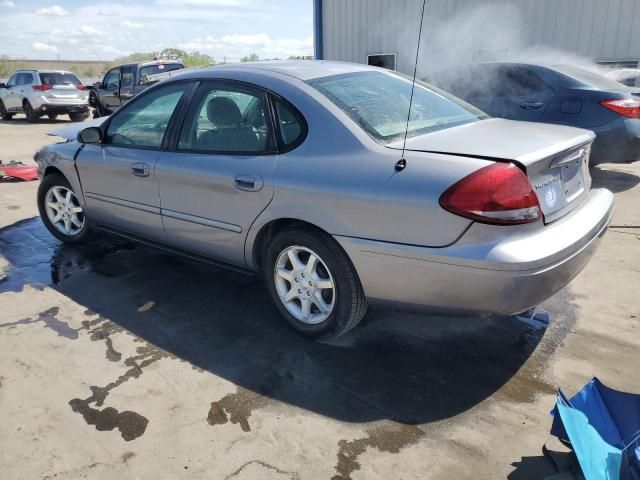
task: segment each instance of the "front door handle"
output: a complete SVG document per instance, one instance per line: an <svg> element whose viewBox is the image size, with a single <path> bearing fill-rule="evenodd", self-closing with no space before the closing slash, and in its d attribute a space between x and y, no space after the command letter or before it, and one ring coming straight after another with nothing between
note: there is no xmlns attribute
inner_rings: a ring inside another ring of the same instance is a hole
<svg viewBox="0 0 640 480"><path fill-rule="evenodd" d="M520 107L526 110L537 109L541 108L544 104L540 102L525 102L521 104L520 103Z"/></svg>
<svg viewBox="0 0 640 480"><path fill-rule="evenodd" d="M241 175L237 175L234 179L234 187L240 190L247 191L255 192L260 191L263 187L264 183L262 177L258 175L250 174L243 174Z"/></svg>
<svg viewBox="0 0 640 480"><path fill-rule="evenodd" d="M134 175L141 177L148 177L150 172L150 170L148 164L139 162L141 163L135 163L131 165L131 173Z"/></svg>

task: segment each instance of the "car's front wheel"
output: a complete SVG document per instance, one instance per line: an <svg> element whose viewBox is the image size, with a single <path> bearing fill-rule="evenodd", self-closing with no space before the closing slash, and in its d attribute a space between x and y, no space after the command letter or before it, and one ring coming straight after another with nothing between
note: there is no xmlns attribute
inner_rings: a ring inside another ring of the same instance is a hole
<svg viewBox="0 0 640 480"><path fill-rule="evenodd" d="M367 304L362 287L354 268L346 254L333 238L323 232L313 231L303 228L296 228L277 233L267 247L263 269L264 278L274 302L290 326L303 335L318 339L338 337L357 325L366 312Z"/></svg>
<svg viewBox="0 0 640 480"><path fill-rule="evenodd" d="M91 228L76 195L66 178L58 174L50 174L43 178L38 191L38 207L43 222L48 230L56 237L65 243L79 243L87 240L91 233Z"/></svg>
<svg viewBox="0 0 640 480"><path fill-rule="evenodd" d="M10 120L13 116L13 114L8 112L3 102L0 99L0 119L5 120Z"/></svg>

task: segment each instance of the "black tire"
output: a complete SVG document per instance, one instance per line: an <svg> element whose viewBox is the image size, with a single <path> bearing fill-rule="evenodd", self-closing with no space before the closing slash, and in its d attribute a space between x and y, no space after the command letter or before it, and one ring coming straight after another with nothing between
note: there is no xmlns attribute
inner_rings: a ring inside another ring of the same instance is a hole
<svg viewBox="0 0 640 480"><path fill-rule="evenodd" d="M50 120L56 120L58 116L58 114L56 113L51 113L47 114L47 115Z"/></svg>
<svg viewBox="0 0 640 480"><path fill-rule="evenodd" d="M5 120L11 120L14 114L8 112L3 102L0 99L0 119Z"/></svg>
<svg viewBox="0 0 640 480"><path fill-rule="evenodd" d="M88 118L90 113L86 112L81 113L79 112L71 112L73 113L69 113L69 117L72 122L81 122Z"/></svg>
<svg viewBox="0 0 640 480"><path fill-rule="evenodd" d="M37 122L39 118L39 116L35 111L27 99L23 103L23 109L28 122L33 123Z"/></svg>
<svg viewBox="0 0 640 480"><path fill-rule="evenodd" d="M84 223L82 229L77 233L73 235L67 235L56 228L51 221L46 211L45 202L46 196L50 189L57 186L63 187L71 191L75 195L71 186L65 177L59 174L49 174L43 178L38 189L37 198L38 207L42 221L51 234L60 240L66 243L75 244L82 243L88 241L92 235L93 231L87 218L84 216Z"/></svg>
<svg viewBox="0 0 640 480"><path fill-rule="evenodd" d="M348 256L336 241L326 233L301 227L295 227L283 231L275 235L266 248L262 270L262 275L271 295L272 299L290 327L305 336L316 339L326 339L341 336L356 326L366 313L367 303L362 286L355 270ZM329 317L320 323L310 324L299 320L288 311L278 293L275 277L275 267L280 254L291 246L299 246L310 250L317 254L326 266L335 283L335 303Z"/></svg>
<svg viewBox="0 0 640 480"><path fill-rule="evenodd" d="M105 116L105 111L98 98L97 95L92 93L91 95L89 104L94 108L93 114L93 118L99 118Z"/></svg>

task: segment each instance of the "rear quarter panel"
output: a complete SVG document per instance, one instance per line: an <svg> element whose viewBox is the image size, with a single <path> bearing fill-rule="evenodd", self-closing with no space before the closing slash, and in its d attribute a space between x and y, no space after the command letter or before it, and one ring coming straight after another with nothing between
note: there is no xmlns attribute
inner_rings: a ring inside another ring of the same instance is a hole
<svg viewBox="0 0 640 480"><path fill-rule="evenodd" d="M417 152L406 152L407 168L398 173L394 165L402 158L400 152L378 144L340 110L313 89L298 81L289 84L274 81L271 85L265 85L289 101L300 110L308 124L308 134L304 143L291 152L279 155L274 178L274 199L253 224L247 236L245 255L247 263L253 267L253 245L261 229L271 221L281 219L296 219L310 223L334 235L426 246L446 246L456 241L470 225L470 221L443 210L439 204L439 198L443 191L461 178L490 163L483 160Z"/></svg>

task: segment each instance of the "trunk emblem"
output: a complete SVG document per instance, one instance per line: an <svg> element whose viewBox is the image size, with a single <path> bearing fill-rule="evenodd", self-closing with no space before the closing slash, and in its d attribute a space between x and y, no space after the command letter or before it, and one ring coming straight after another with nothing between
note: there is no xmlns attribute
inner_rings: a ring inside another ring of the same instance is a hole
<svg viewBox="0 0 640 480"><path fill-rule="evenodd" d="M548 188L544 195L544 201L547 207L551 209L555 207L557 199L557 195L556 188L552 186Z"/></svg>

